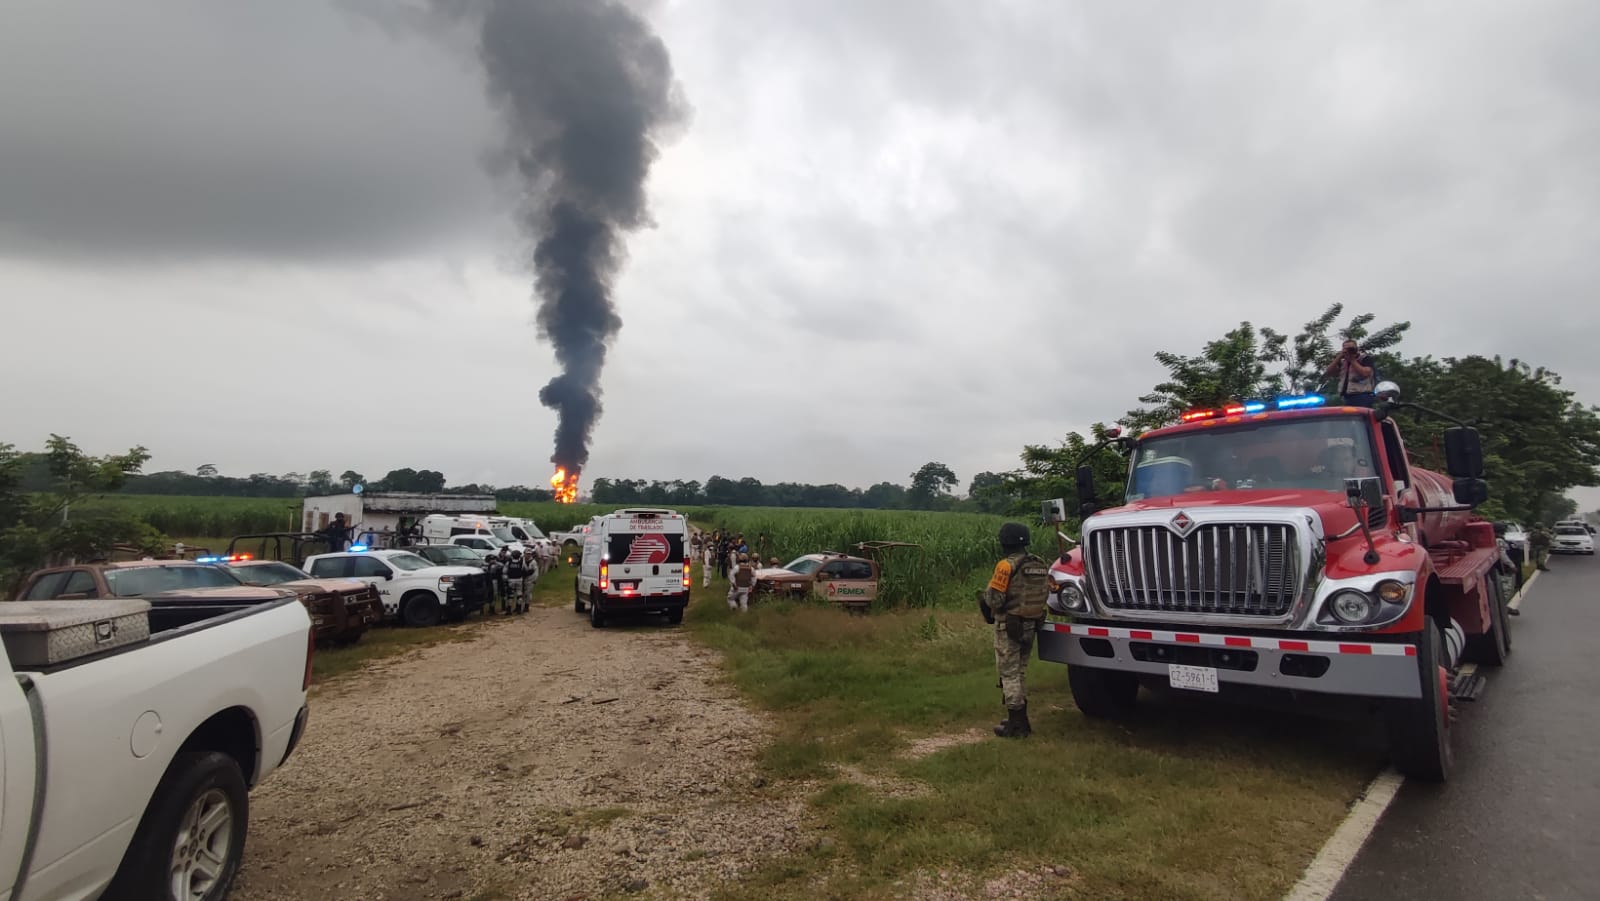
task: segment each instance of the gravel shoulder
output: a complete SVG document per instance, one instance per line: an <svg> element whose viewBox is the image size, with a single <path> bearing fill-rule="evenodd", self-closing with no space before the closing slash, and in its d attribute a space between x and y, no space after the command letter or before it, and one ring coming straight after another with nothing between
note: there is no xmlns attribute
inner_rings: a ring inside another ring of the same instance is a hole
<svg viewBox="0 0 1600 901"><path fill-rule="evenodd" d="M700 897L780 855L814 842L799 789L768 786L753 772L754 753L768 741L771 727L720 680L717 654L693 644L683 631L651 621L598 631L569 609L535 608L524 616L485 623L472 641L442 644L374 664L315 692L308 735L288 764L252 795L252 818L244 867L232 897L238 901L302 899L592 898L626 892L661 897Z"/></svg>

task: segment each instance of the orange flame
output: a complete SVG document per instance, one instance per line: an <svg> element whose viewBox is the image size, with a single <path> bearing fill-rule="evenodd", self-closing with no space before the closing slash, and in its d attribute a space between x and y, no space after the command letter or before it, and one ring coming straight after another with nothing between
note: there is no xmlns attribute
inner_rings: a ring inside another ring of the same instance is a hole
<svg viewBox="0 0 1600 901"><path fill-rule="evenodd" d="M550 481L554 490L555 500L560 503L573 503L577 500L580 474L576 471L569 475L563 467L558 467Z"/></svg>

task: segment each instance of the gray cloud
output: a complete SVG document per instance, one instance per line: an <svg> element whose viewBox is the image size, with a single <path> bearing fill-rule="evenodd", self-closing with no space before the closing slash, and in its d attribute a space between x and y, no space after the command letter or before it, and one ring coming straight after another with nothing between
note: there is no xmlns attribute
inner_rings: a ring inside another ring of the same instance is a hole
<svg viewBox="0 0 1600 901"><path fill-rule="evenodd" d="M587 471L595 475L703 478L713 473L865 485L941 458L961 475L1013 466L1019 449L1121 414L1161 376L1154 350L1193 351L1241 320L1292 329L1332 302L1415 323L1403 349L1419 355L1505 354L1554 367L1585 400L1600 400L1596 318L1588 310L1600 236L1598 7L1583 2L1099 4L725 0L650 7L696 116L655 165L648 188L655 226L634 236L615 294L625 327L606 362L605 406ZM553 420L534 393L557 369L536 339L528 290L502 228L517 197L483 176L482 153L499 142L469 47L420 39L415 27L386 16L381 27L293 3L269 15L196 3L160 20L120 13L135 53L49 4L34 6L0 35L0 250L0 297L47 296L65 308L21 320L40 334L70 325L80 308L117 335L29 399L0 400L0 415L25 443L80 422L114 444L146 441L177 466L220 461L238 470L422 466L503 482L540 480ZM184 403L159 399L138 419L93 415L118 345L133 344L165 381L240 359L337 360L377 374L448 345L459 360L409 384L402 413L322 420L337 458L318 463L245 423L210 431L184 428ZM521 393L526 408L481 445L445 439L418 422ZM190 346L140 320L152 296L228 327L232 353ZM186 263L102 280L103 260L157 253ZM9 381L60 362L30 345L0 364ZM292 321L255 328L244 311L297 296ZM130 98L153 98L155 113L119 114ZM51 60L50 97L27 76Z"/></svg>
<svg viewBox="0 0 1600 901"><path fill-rule="evenodd" d="M0 254L171 261L232 257L301 260L402 256L452 241L481 240L490 195L476 169L492 124L472 65L440 46L395 35L322 3L221 4L189 0L131 4L71 1L11 5L0 40Z"/></svg>

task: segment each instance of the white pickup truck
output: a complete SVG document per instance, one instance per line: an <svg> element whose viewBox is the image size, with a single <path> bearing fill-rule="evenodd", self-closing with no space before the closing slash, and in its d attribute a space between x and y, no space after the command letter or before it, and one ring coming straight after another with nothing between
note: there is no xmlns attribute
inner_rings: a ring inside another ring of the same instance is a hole
<svg viewBox="0 0 1600 901"><path fill-rule="evenodd" d="M307 558L303 568L315 578L348 578L367 582L377 587L386 614L409 626L434 626L446 617L463 618L485 606L493 596L488 577L480 567L438 566L406 549L318 554Z"/></svg>
<svg viewBox="0 0 1600 901"><path fill-rule="evenodd" d="M218 901L226 895L241 864L248 823L248 791L283 764L303 734L313 641L310 617L300 601L290 597L186 624L148 637L128 624L147 622L118 607L144 608L145 601L101 600L0 603L0 628L6 631L6 648L0 651L13 675L0 689L0 901L76 901L101 897L160 901ZM83 648L44 664L26 663L14 641L18 628L50 628L77 615L109 649ZM112 648L119 625L140 638Z"/></svg>

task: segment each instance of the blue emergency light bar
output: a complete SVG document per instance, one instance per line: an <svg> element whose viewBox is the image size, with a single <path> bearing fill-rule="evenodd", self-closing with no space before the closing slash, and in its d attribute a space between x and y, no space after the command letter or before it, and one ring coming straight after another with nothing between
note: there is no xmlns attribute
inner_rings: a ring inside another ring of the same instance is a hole
<svg viewBox="0 0 1600 901"><path fill-rule="evenodd" d="M1185 423L1218 418L1263 412L1269 408L1265 401L1251 401L1238 404L1233 404L1221 409L1200 409L1187 412L1181 415L1180 421ZM1314 407L1324 405L1327 401L1320 395L1313 394L1278 398L1271 405L1276 409L1281 410Z"/></svg>
<svg viewBox="0 0 1600 901"><path fill-rule="evenodd" d="M351 552L363 552L368 550L368 546L361 544L351 544L348 549Z"/></svg>

